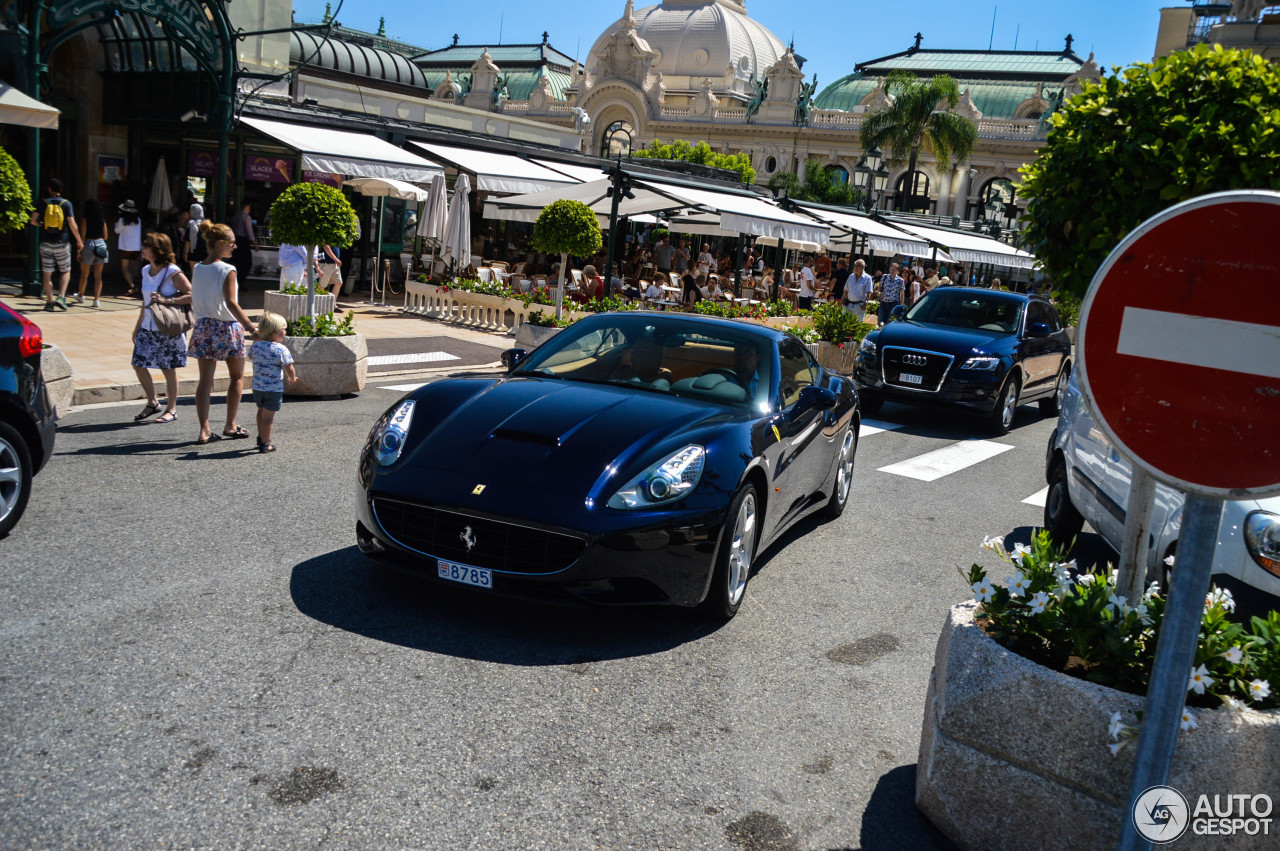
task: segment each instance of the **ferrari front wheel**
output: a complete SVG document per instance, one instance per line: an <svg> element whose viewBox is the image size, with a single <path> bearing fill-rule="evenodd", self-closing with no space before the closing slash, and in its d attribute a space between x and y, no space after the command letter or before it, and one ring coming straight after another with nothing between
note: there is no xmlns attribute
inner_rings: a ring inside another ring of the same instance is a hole
<svg viewBox="0 0 1280 851"><path fill-rule="evenodd" d="M745 596L746 586L751 574L761 518L759 514L760 503L754 486L748 483L738 491L730 505L715 566L708 593L702 605L703 612L714 620L729 620L736 614Z"/></svg>

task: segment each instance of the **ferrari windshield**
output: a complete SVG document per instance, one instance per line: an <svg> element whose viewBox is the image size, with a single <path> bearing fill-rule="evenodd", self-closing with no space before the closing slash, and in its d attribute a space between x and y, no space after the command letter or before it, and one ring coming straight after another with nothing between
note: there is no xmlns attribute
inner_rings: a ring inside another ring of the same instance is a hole
<svg viewBox="0 0 1280 851"><path fill-rule="evenodd" d="M611 384L661 394L695 398L736 407L764 407L771 396L772 342L768 337L717 325L689 321L647 312L606 314L576 322L529 355L514 371L514 375L545 376L574 381Z"/></svg>
<svg viewBox="0 0 1280 851"><path fill-rule="evenodd" d="M977 289L941 289L930 292L907 312L906 319L917 322L1013 334L1018 328L1023 304L1020 300Z"/></svg>

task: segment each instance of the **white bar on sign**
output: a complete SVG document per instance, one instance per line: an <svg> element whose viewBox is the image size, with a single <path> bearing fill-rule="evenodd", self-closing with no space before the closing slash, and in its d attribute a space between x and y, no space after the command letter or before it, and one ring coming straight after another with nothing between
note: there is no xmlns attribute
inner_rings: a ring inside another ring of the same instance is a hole
<svg viewBox="0 0 1280 851"><path fill-rule="evenodd" d="M1015 448L1011 445L982 440L968 440L885 467L879 467L879 471L924 481L931 482Z"/></svg>
<svg viewBox="0 0 1280 851"><path fill-rule="evenodd" d="M882 432L896 430L902 428L902 424L895 423L874 419L866 419L861 422L859 432L860 437L864 437Z"/></svg>
<svg viewBox="0 0 1280 851"><path fill-rule="evenodd" d="M1119 354L1280 379L1280 327L1131 307L1124 310L1117 350Z"/></svg>
<svg viewBox="0 0 1280 851"><path fill-rule="evenodd" d="M1046 505L1049 487L1045 488L1022 501L1023 503L1043 508Z"/></svg>

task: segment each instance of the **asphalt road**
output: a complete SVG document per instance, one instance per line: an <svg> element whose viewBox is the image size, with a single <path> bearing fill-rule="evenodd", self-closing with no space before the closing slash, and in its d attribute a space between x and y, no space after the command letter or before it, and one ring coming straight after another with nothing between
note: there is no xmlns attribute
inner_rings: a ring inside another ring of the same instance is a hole
<svg viewBox="0 0 1280 851"><path fill-rule="evenodd" d="M762 557L738 618L717 628L675 610L575 611L512 603L399 578L371 567L353 545L356 455L370 424L400 394L371 388L343 401L288 401L277 420L277 453L260 457L249 440L194 446L194 411L184 404L176 425L133 425L134 405L74 413L61 424L55 458L38 478L28 513L0 550L0 847L435 848L837 849L947 847L912 804L920 728L936 640L948 606L970 595L956 568L994 560L979 547L987 534L1026 540L1042 509L1021 501L1043 488L1043 456L1052 422L1024 406L1012 434L994 441L1014 448L929 483L878 470L982 434L971 421L890 405L876 418L902 427L862 438L849 510L835 523L808 522Z"/></svg>

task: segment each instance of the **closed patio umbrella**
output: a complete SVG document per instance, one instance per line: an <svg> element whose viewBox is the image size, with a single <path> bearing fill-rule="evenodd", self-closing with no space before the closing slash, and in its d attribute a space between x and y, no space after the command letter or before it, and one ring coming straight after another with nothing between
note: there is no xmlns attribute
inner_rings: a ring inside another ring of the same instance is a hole
<svg viewBox="0 0 1280 851"><path fill-rule="evenodd" d="M161 157L157 165L148 202L148 209L162 213L170 209L173 205L165 159Z"/></svg>
<svg viewBox="0 0 1280 851"><path fill-rule="evenodd" d="M470 183L468 176L463 173L458 175L454 189L454 195L449 207L443 238L441 257L456 266L462 261L463 267L470 262L471 231L469 203Z"/></svg>

